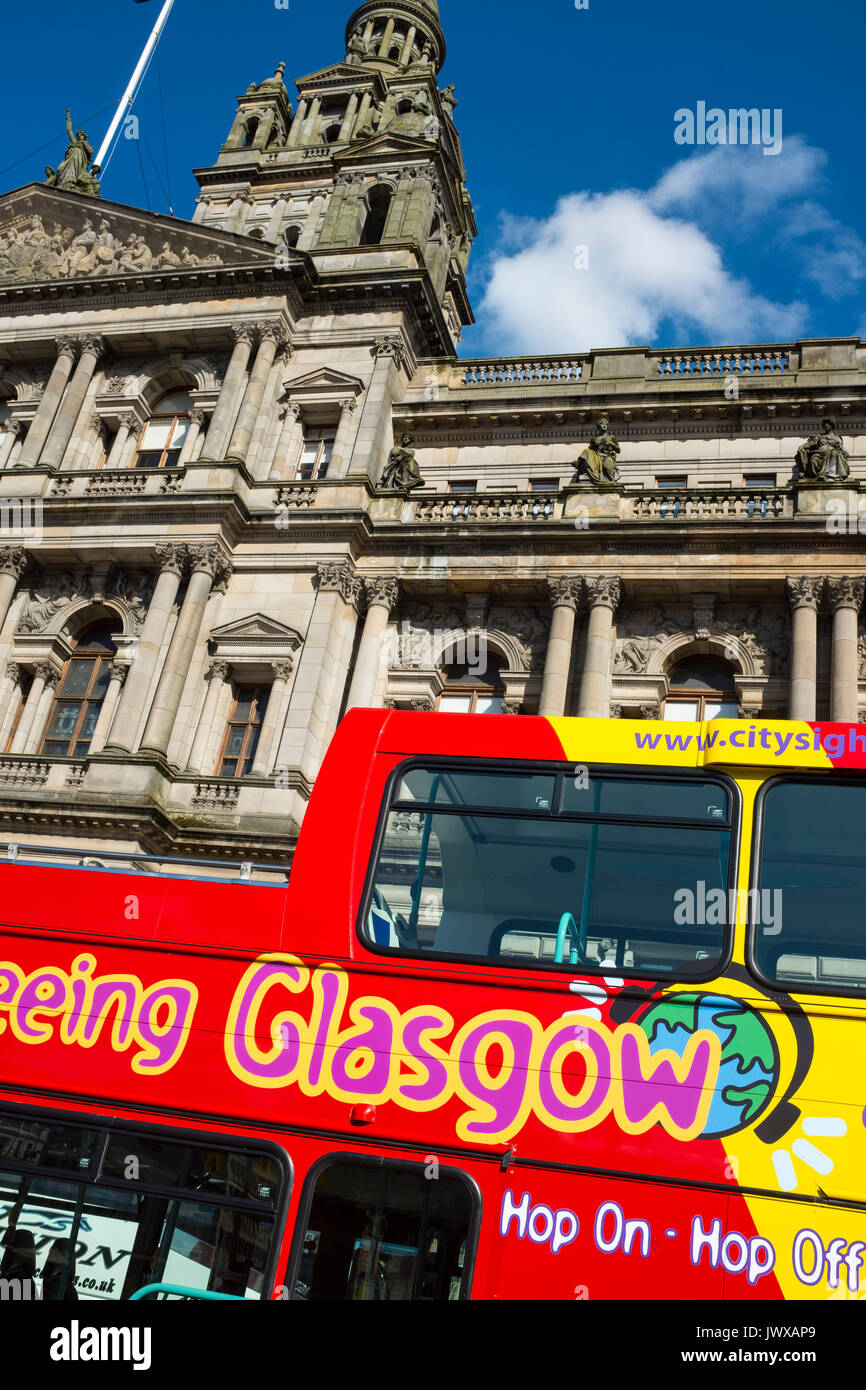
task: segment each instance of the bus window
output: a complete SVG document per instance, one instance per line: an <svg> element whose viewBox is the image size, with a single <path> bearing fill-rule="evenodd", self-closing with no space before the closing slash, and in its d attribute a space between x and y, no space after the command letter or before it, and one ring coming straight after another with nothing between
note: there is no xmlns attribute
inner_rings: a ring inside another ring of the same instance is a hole
<svg viewBox="0 0 866 1390"><path fill-rule="evenodd" d="M493 774L427 768L411 770L398 782L387 819L364 924L367 941L380 948L449 957L468 957L539 968L580 967L588 971L710 979L725 955L732 823L731 795L723 783L705 779L667 779L604 775Z"/></svg>
<svg viewBox="0 0 866 1390"><path fill-rule="evenodd" d="M333 1156L310 1177L311 1197L302 1208L303 1243L295 1277L295 1297L311 1301L444 1301L468 1298L470 1251L476 1223L477 1200L468 1182L452 1170L439 1169L436 1181L427 1180L424 1165L374 1163L346 1156Z"/></svg>
<svg viewBox="0 0 866 1390"><path fill-rule="evenodd" d="M194 1144L165 1140L153 1133L106 1131L15 1116L0 1116L0 1244L3 1250L0 1298L34 1297L8 1281L27 1280L44 1300L125 1299L148 1284L165 1283L248 1298L267 1297L275 1244L276 1211L282 1185L280 1168L273 1153L228 1149L222 1142ZM79 1153L77 1172L69 1157Z"/></svg>
<svg viewBox="0 0 866 1390"><path fill-rule="evenodd" d="M866 987L866 925L863 905L866 900L866 849L862 830L866 815L866 786L856 783L815 779L778 781L767 784L761 804L761 828L756 887L750 898L750 958L761 977L785 988L835 994L862 992Z"/></svg>

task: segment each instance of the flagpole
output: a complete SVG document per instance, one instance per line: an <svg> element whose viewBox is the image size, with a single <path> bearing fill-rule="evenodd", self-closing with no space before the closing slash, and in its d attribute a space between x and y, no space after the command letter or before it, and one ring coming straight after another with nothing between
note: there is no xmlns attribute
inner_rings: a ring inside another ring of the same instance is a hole
<svg viewBox="0 0 866 1390"><path fill-rule="evenodd" d="M175 0L166 0L129 82L106 135L97 153L92 167L95 169L101 166L122 119L133 101L137 86L158 41Z"/></svg>

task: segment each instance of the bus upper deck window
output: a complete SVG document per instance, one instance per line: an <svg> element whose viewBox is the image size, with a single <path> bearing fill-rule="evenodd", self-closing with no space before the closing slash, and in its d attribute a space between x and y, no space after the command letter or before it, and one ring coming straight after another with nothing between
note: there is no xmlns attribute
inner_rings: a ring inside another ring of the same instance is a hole
<svg viewBox="0 0 866 1390"><path fill-rule="evenodd" d="M866 784L815 778L801 781L787 780L770 783L763 796L757 881L749 899L751 960L763 978L784 988L834 994L866 991L866 925L863 906L866 896L866 850L862 829L866 812Z"/></svg>
<svg viewBox="0 0 866 1390"><path fill-rule="evenodd" d="M730 862L732 798L724 782L701 778L591 774L578 779L565 772L496 772L466 767L416 768L405 773L395 787L364 924L366 939L377 948L554 968L623 971L637 975L709 978L725 951L727 891ZM714 889L725 905L721 913L707 914L701 907Z"/></svg>

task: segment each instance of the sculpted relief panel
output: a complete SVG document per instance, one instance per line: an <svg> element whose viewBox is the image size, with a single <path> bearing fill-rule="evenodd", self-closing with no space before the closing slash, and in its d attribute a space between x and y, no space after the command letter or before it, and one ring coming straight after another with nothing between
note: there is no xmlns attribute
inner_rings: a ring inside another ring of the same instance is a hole
<svg viewBox="0 0 866 1390"><path fill-rule="evenodd" d="M169 239L160 230L133 230L120 237L107 218L92 219L85 215L79 228L54 222L49 231L39 213L13 219L0 226L0 280L13 281L67 280L76 278L192 268L223 263L218 254L198 255L174 236Z"/></svg>
<svg viewBox="0 0 866 1390"><path fill-rule="evenodd" d="M719 605L715 612L704 614L708 627L697 634L695 610L682 604L665 608L657 604L627 612L619 623L614 664L614 674L630 675L646 673L655 650L679 633L687 642L698 637L711 637L717 644L733 637L752 659L756 674L764 677L785 678L788 672L790 636L788 616L782 608L730 603ZM736 665L736 650L732 648L729 659Z"/></svg>

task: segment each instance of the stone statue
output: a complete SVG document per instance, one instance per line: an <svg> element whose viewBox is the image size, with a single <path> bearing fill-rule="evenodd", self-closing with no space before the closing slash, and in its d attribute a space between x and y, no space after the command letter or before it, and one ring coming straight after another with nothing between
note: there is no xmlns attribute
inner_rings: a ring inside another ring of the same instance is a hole
<svg viewBox="0 0 866 1390"><path fill-rule="evenodd" d="M414 452L409 448L414 442L414 436L410 434L403 434L400 447L395 447L391 452L382 474L380 488L384 490L397 491L408 491L424 485Z"/></svg>
<svg viewBox="0 0 866 1390"><path fill-rule="evenodd" d="M346 57L346 64L353 66L359 66L363 64L367 56L367 46L363 38L361 29L357 29L350 38L348 44L348 49Z"/></svg>
<svg viewBox="0 0 866 1390"><path fill-rule="evenodd" d="M442 103L447 115L451 117L458 103L456 97L456 84L450 83L445 89L440 91L440 96Z"/></svg>
<svg viewBox="0 0 866 1390"><path fill-rule="evenodd" d="M835 421L831 418L823 419L820 433L812 436L797 450L796 459L800 480L806 479L840 484L850 476L849 456L843 445L841 437L837 434Z"/></svg>
<svg viewBox="0 0 866 1390"><path fill-rule="evenodd" d="M69 142L65 157L56 170L50 166L46 166L46 185L61 189L96 196L100 196L100 186L96 175L99 171L97 167L90 168L94 152L88 141L86 131L73 132L70 108L66 110L66 126Z"/></svg>
<svg viewBox="0 0 866 1390"><path fill-rule="evenodd" d="M598 425L598 433L593 435L589 446L577 460L575 482L584 478L597 484L610 484L620 481L616 459L621 451L619 442L609 433L609 422L607 416L602 416Z"/></svg>

